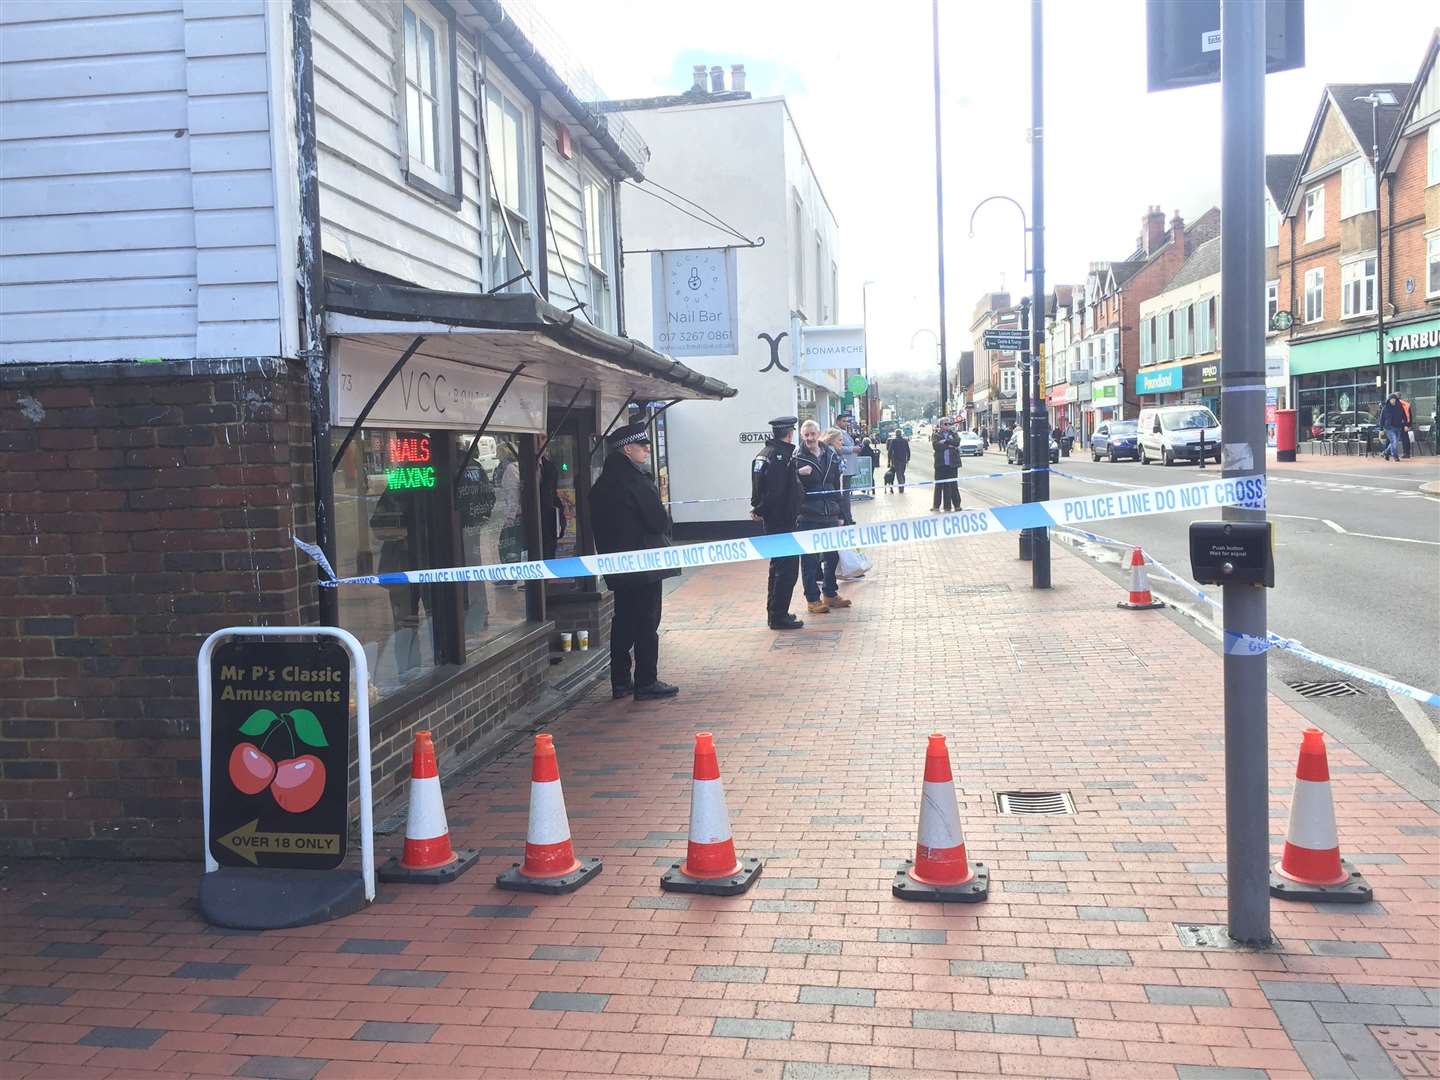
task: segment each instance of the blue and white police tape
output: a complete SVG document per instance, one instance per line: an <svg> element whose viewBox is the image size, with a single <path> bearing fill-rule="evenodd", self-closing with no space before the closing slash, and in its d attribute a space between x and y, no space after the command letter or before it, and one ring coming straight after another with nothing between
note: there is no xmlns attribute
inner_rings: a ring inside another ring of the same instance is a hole
<svg viewBox="0 0 1440 1080"><path fill-rule="evenodd" d="M1004 478L1022 475L1028 471L1034 472L1051 471L1042 466L1034 469L1011 470L986 474L978 474L932 481L907 481L905 487L921 488L953 483L957 485L965 483ZM749 501L752 496L744 495L700 499L671 501L664 504L670 507L731 502ZM884 485L872 484L847 488L826 490L806 493L807 497L817 495L874 493Z"/></svg>
<svg viewBox="0 0 1440 1080"><path fill-rule="evenodd" d="M456 582L542 580L691 568L851 548L878 546L1009 532L1018 530L1229 505L1264 508L1265 484L1259 478L1227 479L1111 494L1070 498L812 530L756 536L749 538L545 560L388 573L326 580L323 585L393 585Z"/></svg>
<svg viewBox="0 0 1440 1080"><path fill-rule="evenodd" d="M1382 674L1313 651L1297 641L1268 631L1265 639L1230 631L1223 631L1224 651L1230 655L1255 656L1275 648L1291 652L1317 665L1331 669L1376 686L1397 693L1433 707L1440 707L1440 694L1409 685ZM1146 561L1152 570L1217 611L1223 611L1222 604L1188 581L1146 553ZM1071 526L1058 527L1091 541L1123 548L1132 548L1136 545L1096 534Z"/></svg>

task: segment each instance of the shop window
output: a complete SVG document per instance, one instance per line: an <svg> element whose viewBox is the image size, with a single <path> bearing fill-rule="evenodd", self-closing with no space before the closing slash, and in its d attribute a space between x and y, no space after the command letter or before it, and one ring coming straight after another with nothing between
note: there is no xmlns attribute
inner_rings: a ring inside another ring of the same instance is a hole
<svg viewBox="0 0 1440 1080"><path fill-rule="evenodd" d="M336 569L341 576L379 574L467 563L510 561L525 558L517 436L487 436L458 485L450 482L471 439L450 431L363 429L351 443L335 474ZM524 587L505 582L432 585L347 586L338 593L340 625L355 635L366 649L374 683L382 697L424 678L441 665L459 663L476 644L526 622ZM333 435L337 449L344 432Z"/></svg>
<svg viewBox="0 0 1440 1080"><path fill-rule="evenodd" d="M1267 282L1266 291L1266 324L1267 330L1274 328L1274 321L1278 311L1279 280Z"/></svg>

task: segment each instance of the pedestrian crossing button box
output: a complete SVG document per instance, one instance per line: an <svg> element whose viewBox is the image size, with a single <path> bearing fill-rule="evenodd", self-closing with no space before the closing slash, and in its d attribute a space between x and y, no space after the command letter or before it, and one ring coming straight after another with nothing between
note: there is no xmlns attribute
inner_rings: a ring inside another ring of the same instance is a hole
<svg viewBox="0 0 1440 1080"><path fill-rule="evenodd" d="M1192 577L1197 583L1215 585L1246 584L1273 588L1275 583L1272 532L1270 522L1220 522L1195 522L1190 525L1189 540Z"/></svg>

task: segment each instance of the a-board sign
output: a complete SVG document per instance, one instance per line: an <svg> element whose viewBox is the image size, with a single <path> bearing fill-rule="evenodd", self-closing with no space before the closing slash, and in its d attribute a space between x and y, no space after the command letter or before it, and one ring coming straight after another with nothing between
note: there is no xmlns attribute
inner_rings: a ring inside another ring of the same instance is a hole
<svg viewBox="0 0 1440 1080"><path fill-rule="evenodd" d="M218 644L211 657L212 723L208 850L221 866L250 866L292 869L333 869L343 860L346 848L349 753L351 662L346 649L332 639L312 642L241 640Z"/></svg>

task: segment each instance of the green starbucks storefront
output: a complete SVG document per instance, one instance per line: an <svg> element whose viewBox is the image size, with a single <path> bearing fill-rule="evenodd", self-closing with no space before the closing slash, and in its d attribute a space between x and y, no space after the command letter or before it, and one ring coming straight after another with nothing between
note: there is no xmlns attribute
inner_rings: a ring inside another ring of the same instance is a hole
<svg viewBox="0 0 1440 1080"><path fill-rule="evenodd" d="M1383 372L1377 358L1375 329L1311 342L1294 342L1290 350L1290 373L1292 377L1292 399L1298 412L1298 430L1301 439L1324 439L1377 426L1381 406L1390 392L1396 392L1411 405L1412 439L1417 453L1435 455L1437 395L1440 391L1440 317L1386 328Z"/></svg>

